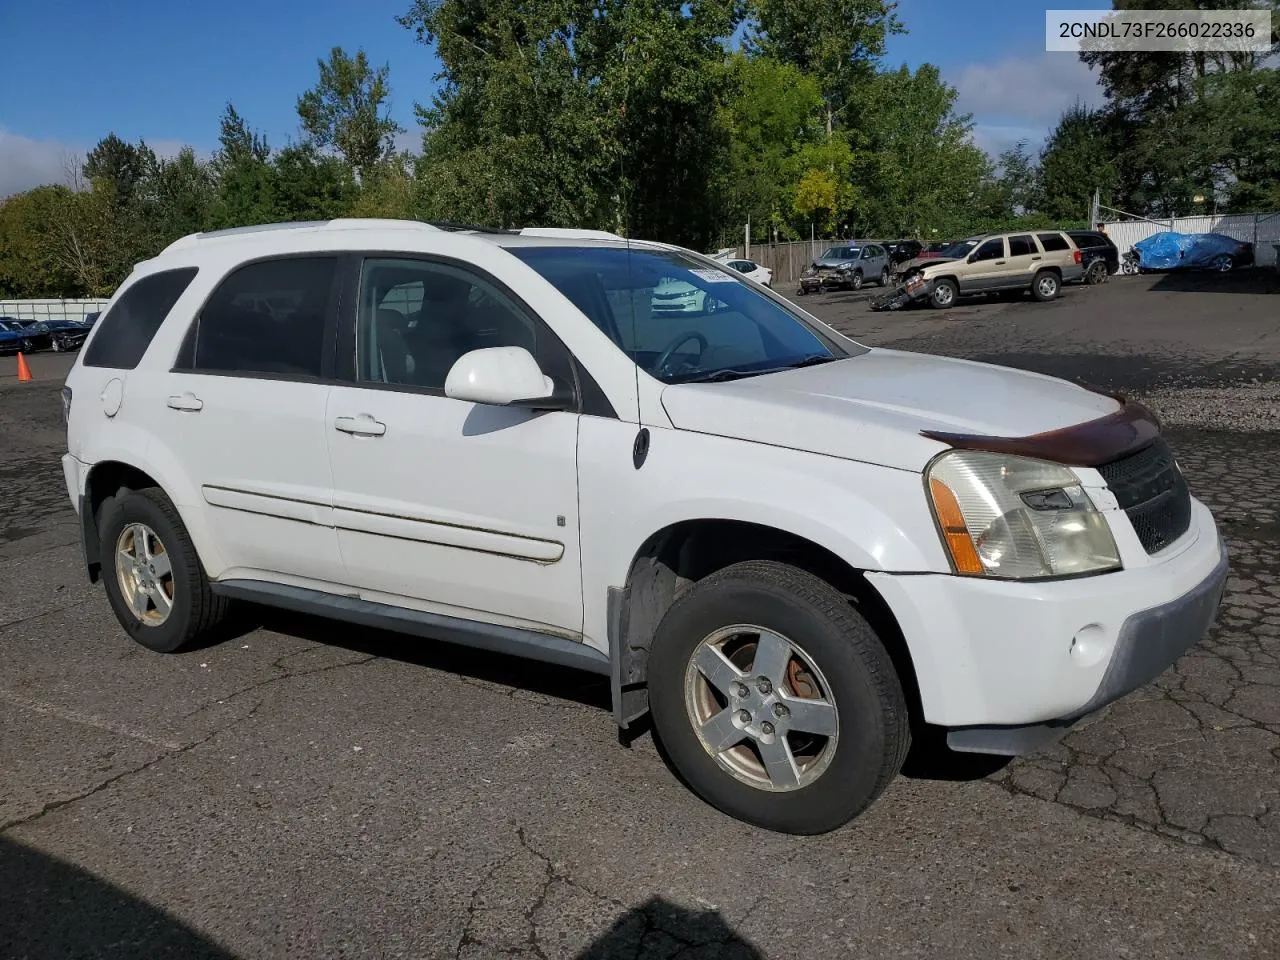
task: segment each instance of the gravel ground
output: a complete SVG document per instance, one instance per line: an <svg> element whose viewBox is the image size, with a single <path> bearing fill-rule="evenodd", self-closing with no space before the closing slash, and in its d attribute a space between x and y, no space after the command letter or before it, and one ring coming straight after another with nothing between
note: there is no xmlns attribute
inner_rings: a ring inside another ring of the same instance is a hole
<svg viewBox="0 0 1280 960"><path fill-rule="evenodd" d="M621 957L1276 958L1280 930L1280 516L1265 491L1280 445L1274 424L1280 302L1266 278L1228 277L1219 284L1140 277L1069 291L1056 303L975 303L955 310L870 314L862 296L811 297L803 304L866 342L1001 362L1107 385L1147 398L1164 418L1195 493L1215 510L1234 563L1219 626L1154 684L1103 711L1051 749L978 779L922 768L898 779L864 818L824 838L790 838L754 830L707 809L674 779L647 737L620 748L598 678L286 615L266 615L259 628L223 645L168 658L146 652L122 635L99 588L87 584L56 458L63 442L57 394L65 359L35 357L36 384L13 384L0 359L0 483L0 657L0 955L7 957Z"/></svg>

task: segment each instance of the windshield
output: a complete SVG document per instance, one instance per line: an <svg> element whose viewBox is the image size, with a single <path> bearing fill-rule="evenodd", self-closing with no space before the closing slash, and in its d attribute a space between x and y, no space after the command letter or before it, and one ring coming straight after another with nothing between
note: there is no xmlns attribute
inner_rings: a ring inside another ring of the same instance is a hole
<svg viewBox="0 0 1280 960"><path fill-rule="evenodd" d="M843 260L854 259L858 256L860 249L856 247L849 247L832 247L827 249L820 259L827 260Z"/></svg>
<svg viewBox="0 0 1280 960"><path fill-rule="evenodd" d="M507 248L556 287L647 373L666 383L732 379L848 357L851 352L812 327L797 314L744 279L742 275L719 265L713 266L681 252L645 249L530 246Z"/></svg>
<svg viewBox="0 0 1280 960"><path fill-rule="evenodd" d="M949 258L962 259L968 255L978 244L984 238L980 237L976 237L959 241L953 244L942 251L942 255Z"/></svg>

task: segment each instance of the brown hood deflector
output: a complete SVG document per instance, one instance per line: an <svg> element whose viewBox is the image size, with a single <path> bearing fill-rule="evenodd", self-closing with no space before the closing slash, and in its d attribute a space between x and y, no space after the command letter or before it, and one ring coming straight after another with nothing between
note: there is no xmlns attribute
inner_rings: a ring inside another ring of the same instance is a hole
<svg viewBox="0 0 1280 960"><path fill-rule="evenodd" d="M1119 398L1121 405L1116 411L1101 418L1046 432L1020 437L1007 437L922 430L922 435L957 449L984 451L1033 458L1073 466L1095 467L1109 463L1143 449L1160 436L1160 425L1156 415L1143 405L1131 400Z"/></svg>

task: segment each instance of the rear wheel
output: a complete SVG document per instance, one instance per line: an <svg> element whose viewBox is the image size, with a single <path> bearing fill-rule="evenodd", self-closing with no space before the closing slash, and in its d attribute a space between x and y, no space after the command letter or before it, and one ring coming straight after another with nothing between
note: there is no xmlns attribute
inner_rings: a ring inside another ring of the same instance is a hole
<svg viewBox="0 0 1280 960"><path fill-rule="evenodd" d="M668 610L655 633L650 656L649 693L655 728L669 761L698 795L729 815L771 830L813 835L835 829L864 811L899 773L911 740L903 691L889 657L873 630L840 592L812 574L772 561L751 561L730 566L695 584Z"/></svg>
<svg viewBox="0 0 1280 960"><path fill-rule="evenodd" d="M1085 280L1088 284L1093 285L1099 284L1105 281L1108 275L1107 267L1104 261L1100 260L1096 260L1089 265L1085 273Z"/></svg>
<svg viewBox="0 0 1280 960"><path fill-rule="evenodd" d="M1050 271L1042 271L1035 276L1031 286L1033 297L1040 302L1050 301L1057 297L1060 289L1060 282L1058 276Z"/></svg>
<svg viewBox="0 0 1280 960"><path fill-rule="evenodd" d="M887 266L880 272L879 285L882 287L887 287L890 279L890 271Z"/></svg>
<svg viewBox="0 0 1280 960"><path fill-rule="evenodd" d="M189 536L171 500L155 487L135 491L123 490L108 498L99 510L100 554L103 560L105 589L114 613L126 632L141 645L158 652L174 652L210 639L225 620L230 606L226 599L214 595Z"/></svg>

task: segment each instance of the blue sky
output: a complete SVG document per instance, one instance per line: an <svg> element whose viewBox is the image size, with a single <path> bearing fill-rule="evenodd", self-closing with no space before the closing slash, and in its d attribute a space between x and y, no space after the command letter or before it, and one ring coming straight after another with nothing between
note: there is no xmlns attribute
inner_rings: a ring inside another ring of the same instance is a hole
<svg viewBox="0 0 1280 960"><path fill-rule="evenodd" d="M227 100L276 146L299 137L295 100L316 81L318 60L335 44L352 51L362 46L374 63L390 65L394 117L410 131L405 145L417 146L412 103L430 98L439 62L394 17L410 8L410 0L228 0L216 4L145 0L0 0L0 38L4 38L4 67L0 74L0 196L61 177L65 156L86 150L110 130L129 140L144 138L162 153L172 153L184 142L207 154L216 144L218 118ZM1044 9L1110 7L1106 0L1073 0L1070 4L1013 0L900 0L899 13L909 32L891 39L887 65L934 63L960 92L961 108L974 114L976 141L993 152L1024 136L1037 144L1062 111L1078 97L1094 103L1101 97L1091 76L1074 55L1044 51Z"/></svg>

